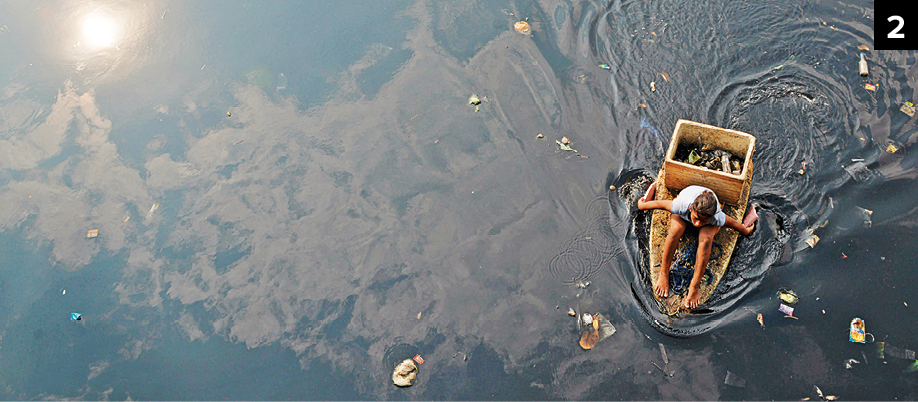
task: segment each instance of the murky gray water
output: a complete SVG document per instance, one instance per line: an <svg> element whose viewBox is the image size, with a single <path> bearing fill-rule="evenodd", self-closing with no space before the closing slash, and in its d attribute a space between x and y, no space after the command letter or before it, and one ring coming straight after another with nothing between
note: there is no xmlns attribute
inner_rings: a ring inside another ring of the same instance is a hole
<svg viewBox="0 0 918 402"><path fill-rule="evenodd" d="M0 388L2 399L786 399L817 398L815 387L843 399L914 399L917 373L904 371L911 362L847 340L848 322L860 316L877 341L912 350L918 348L914 293L915 239L916 122L899 108L914 99L916 53L857 49L872 46L873 3L860 1L746 1L619 2L523 1L221 2L46 1L0 3ZM641 121L668 136L679 118L746 131L758 137L752 198L760 207L759 229L739 243L726 280L702 312L676 320L663 317L650 300L646 277L646 217L632 202L660 166L665 145ZM603 313L618 331L588 352L577 346L581 335L567 309ZM425 359L414 387L399 390L390 383L394 364L418 354ZM792 288L801 296L792 320L777 311L777 289ZM863 51L870 62L870 76L859 77L856 62ZM561 150L554 140L569 136L577 152ZM517 34L512 23L527 19L533 33ZM482 100L477 112L467 101L473 93ZM821 239L810 249L807 229ZM873 211L867 226L862 208Z"/></svg>

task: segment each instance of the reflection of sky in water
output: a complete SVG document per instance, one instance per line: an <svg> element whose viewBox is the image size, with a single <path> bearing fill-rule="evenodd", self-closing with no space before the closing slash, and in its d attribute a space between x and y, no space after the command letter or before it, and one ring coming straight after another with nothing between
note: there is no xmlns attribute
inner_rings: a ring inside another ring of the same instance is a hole
<svg viewBox="0 0 918 402"><path fill-rule="evenodd" d="M879 153L857 136L913 142L895 106L910 88L894 78L908 73L892 56L875 55L877 78L894 89L871 99L844 94L863 85L816 66L847 67L842 42L863 38L865 21L818 8L819 22L786 11L790 4L756 10L753 35L706 36L673 22L689 14L717 15L725 5L679 5L673 10L647 10L636 4L605 9L593 4L443 1L346 3L318 2L79 2L0 4L0 50L0 250L4 255L0 272L0 395L8 398L283 399L423 398L428 399L724 399L805 397L815 382L856 394L835 350L851 346L824 333L829 326L844 331L851 314L868 315L868 326L894 320L888 313L848 307L844 289L823 282L796 234L777 236L782 229L800 231L833 214L842 224L820 228L822 260L844 251L860 264L874 267L876 250L903 262L909 258L857 236L866 233L845 214L857 203L875 210L873 229L896 234L895 220L915 207L913 203L865 205L881 183L858 183L833 166L860 156L890 181L886 190L907 194L915 152L902 156ZM735 287L710 321L719 329L691 339L668 339L650 328L630 291L642 291L637 269L640 254L627 205L613 196L611 208L605 192L620 170L657 168L660 156L636 124L645 116L664 132L680 116L753 131L762 139L754 197L766 205L763 221L773 223L753 236L741 256ZM580 335L566 314L568 307L607 314L619 331L587 354L575 346ZM547 265L565 246L589 242L590 288L578 290ZM769 315L765 334L740 306L770 312L776 286L790 285L807 300L799 323ZM425 356L417 386L400 391L388 386L391 362L415 353ZM675 377L663 380L649 361L659 362L658 342L665 343ZM769 24L784 24L797 55L790 62ZM784 271L768 270L783 247L800 252ZM527 38L509 30L513 21L530 16L535 35ZM571 136L582 158L556 150L551 139ZM803 157L811 162L813 184L800 184L795 167ZM745 390L723 386L726 369L748 380ZM751 66L738 55L770 49L762 63ZM472 92L488 98L477 115L465 102ZM795 381L766 375L785 366L785 352ZM695 55L727 73L680 62ZM717 18L701 22L729 32L737 27ZM71 309L84 313L79 324L68 320ZM611 72L594 68L599 61L613 64ZM88 229L99 229L98 238L86 239ZM909 333L889 323L888 333ZM742 5L729 11L753 15ZM785 135L787 126L806 135ZM848 5L859 16L865 6Z"/></svg>

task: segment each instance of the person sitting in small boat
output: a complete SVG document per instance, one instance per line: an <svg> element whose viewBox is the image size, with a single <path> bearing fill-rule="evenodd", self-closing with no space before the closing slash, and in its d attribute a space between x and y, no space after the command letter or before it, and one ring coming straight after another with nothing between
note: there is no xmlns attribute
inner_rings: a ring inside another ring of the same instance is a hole
<svg viewBox="0 0 918 402"><path fill-rule="evenodd" d="M697 308L700 304L700 285L710 257L714 237L722 226L735 230L744 236L748 236L754 229L755 221L754 217L745 225L728 216L722 212L717 197L712 190L702 186L689 186L682 190L674 200L654 200L656 181L649 186L646 194L638 200L637 205L640 210L650 210L657 209L666 210L671 213L669 228L664 244L662 265L657 281L654 285L654 293L661 298L669 297L670 279L670 271L678 242L689 223L698 229L698 251L696 257L695 270L685 300L684 307L691 309Z"/></svg>

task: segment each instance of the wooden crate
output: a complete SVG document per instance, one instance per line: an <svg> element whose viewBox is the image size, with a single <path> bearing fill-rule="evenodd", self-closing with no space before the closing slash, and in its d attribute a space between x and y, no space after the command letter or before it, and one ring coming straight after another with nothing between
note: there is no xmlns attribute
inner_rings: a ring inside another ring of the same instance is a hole
<svg viewBox="0 0 918 402"><path fill-rule="evenodd" d="M690 185L699 185L712 189L720 201L727 204L736 205L741 198L744 182L751 173L750 164L755 147L755 137L746 133L681 119L677 123L664 162L665 176L664 180L666 187L672 190L681 190ZM699 140L703 144L710 144L716 149L722 149L731 153L738 157L743 157L745 162L739 175L707 169L682 162L673 159L678 145L682 142L698 144Z"/></svg>

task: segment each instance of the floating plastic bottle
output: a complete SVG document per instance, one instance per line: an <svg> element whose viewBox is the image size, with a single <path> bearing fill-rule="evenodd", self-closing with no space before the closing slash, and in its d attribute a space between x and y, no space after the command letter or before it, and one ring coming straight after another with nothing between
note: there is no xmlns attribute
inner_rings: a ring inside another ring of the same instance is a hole
<svg viewBox="0 0 918 402"><path fill-rule="evenodd" d="M868 67L866 59L864 53L860 53L859 69L861 77L867 77L868 75Z"/></svg>

